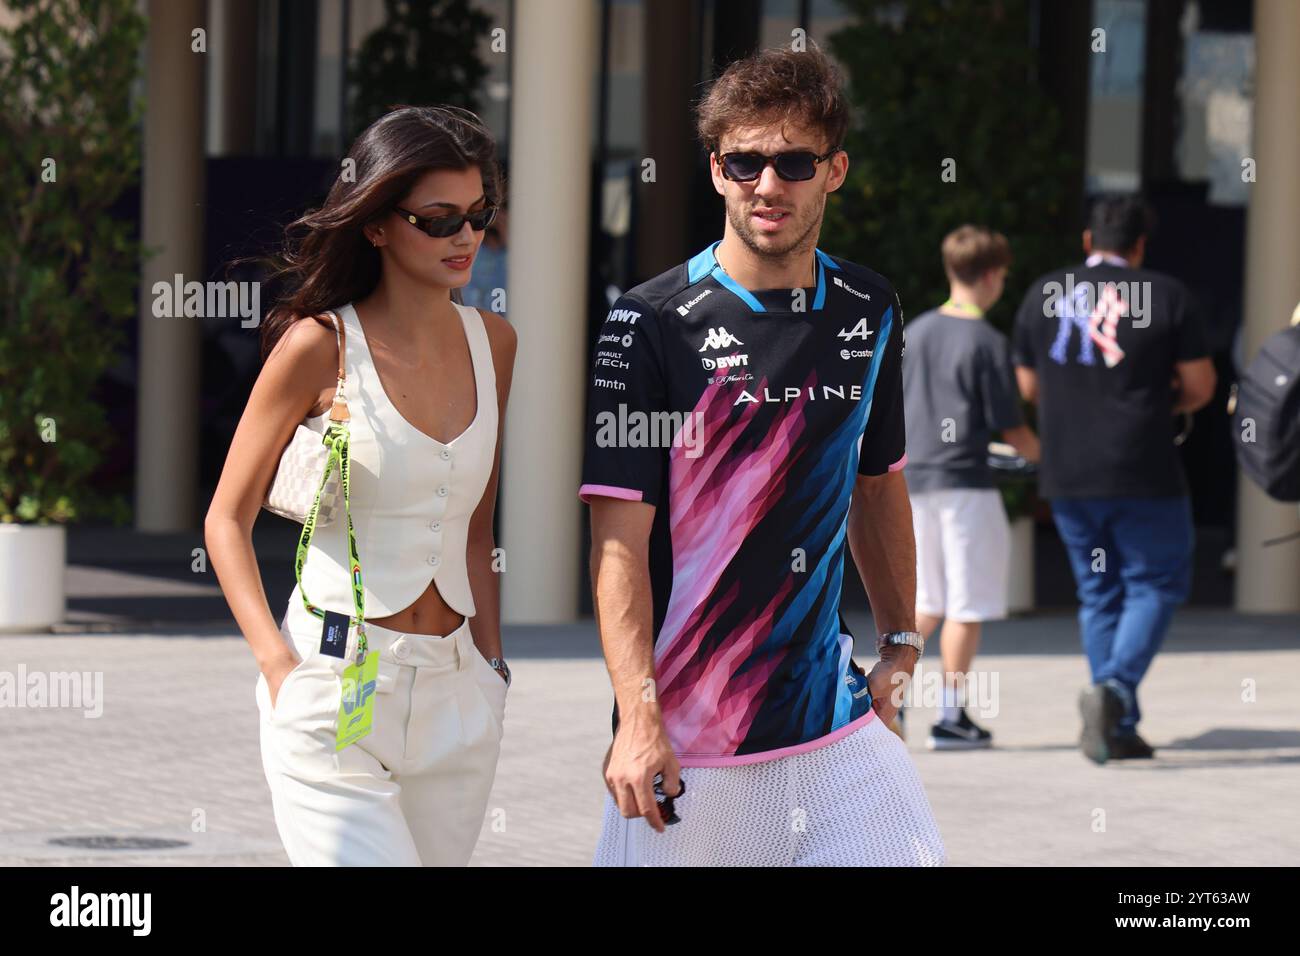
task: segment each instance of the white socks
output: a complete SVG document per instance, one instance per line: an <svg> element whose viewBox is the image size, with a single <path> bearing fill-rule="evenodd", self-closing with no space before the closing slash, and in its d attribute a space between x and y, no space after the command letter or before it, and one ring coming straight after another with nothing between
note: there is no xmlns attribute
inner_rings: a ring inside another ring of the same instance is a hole
<svg viewBox="0 0 1300 956"><path fill-rule="evenodd" d="M940 714L940 721L955 722L959 719L962 709L961 696L957 687L945 684L943 692L943 703Z"/></svg>

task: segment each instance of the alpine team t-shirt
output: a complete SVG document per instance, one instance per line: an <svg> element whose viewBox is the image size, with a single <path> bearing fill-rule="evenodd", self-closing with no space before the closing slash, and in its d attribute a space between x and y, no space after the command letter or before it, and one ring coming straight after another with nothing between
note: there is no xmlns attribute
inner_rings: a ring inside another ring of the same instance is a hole
<svg viewBox="0 0 1300 956"><path fill-rule="evenodd" d="M865 675L852 661L852 638L839 615L847 517L856 475L879 475L904 467L905 443L901 379L903 320L896 294L884 277L817 250L815 287L752 291L739 286L716 262L715 243L689 261L627 292L614 304L597 338L580 497L608 496L656 505L649 555L654 607L656 690L667 734L683 766L719 766L771 759L833 742L874 717Z"/></svg>
<svg viewBox="0 0 1300 956"><path fill-rule="evenodd" d="M1035 370L1038 380L1038 418L1042 453L1038 486L1043 497L1162 497L1187 495L1187 487L1176 446L1173 412L1175 363L1207 357L1210 353L1204 320L1190 292L1179 281L1159 273L1092 259L1093 265L1082 264L1042 276L1030 286L1017 315L1012 346L1014 364Z"/></svg>

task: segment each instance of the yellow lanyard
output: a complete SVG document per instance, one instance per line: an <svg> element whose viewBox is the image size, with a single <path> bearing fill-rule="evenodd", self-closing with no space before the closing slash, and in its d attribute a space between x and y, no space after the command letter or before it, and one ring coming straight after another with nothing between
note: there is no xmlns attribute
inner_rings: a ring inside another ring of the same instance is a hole
<svg viewBox="0 0 1300 956"><path fill-rule="evenodd" d="M985 315L984 311L974 304L966 303L956 303L953 299L949 298L941 308L946 308L974 318L981 318Z"/></svg>

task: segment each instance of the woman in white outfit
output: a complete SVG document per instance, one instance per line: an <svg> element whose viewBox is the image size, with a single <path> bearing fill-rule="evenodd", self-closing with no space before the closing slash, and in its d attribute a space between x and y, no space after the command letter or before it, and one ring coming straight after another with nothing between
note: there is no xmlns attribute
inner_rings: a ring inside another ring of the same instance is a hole
<svg viewBox="0 0 1300 956"><path fill-rule="evenodd" d="M229 605L257 660L262 758L282 842L294 865L464 865L480 833L498 756L509 676L501 646L493 521L503 420L515 351L515 333L501 316L459 305L451 293L467 283L483 231L503 196L492 136L472 113L447 107L403 107L382 117L357 138L324 205L290 226L278 280L283 294L261 328L264 363L238 427L205 522L207 548ZM343 671L358 650L356 621L347 626L347 649L324 639L323 614L352 615L354 606L346 519L315 527L300 581L283 605L278 627L263 590L250 532L285 447L299 424L324 433L338 384L350 415L350 507L363 583L366 651L379 656L371 733L336 751Z"/></svg>

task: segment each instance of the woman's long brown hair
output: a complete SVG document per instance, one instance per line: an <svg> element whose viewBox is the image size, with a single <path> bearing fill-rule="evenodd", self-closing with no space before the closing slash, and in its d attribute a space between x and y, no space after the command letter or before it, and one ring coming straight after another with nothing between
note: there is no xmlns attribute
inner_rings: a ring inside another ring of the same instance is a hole
<svg viewBox="0 0 1300 956"><path fill-rule="evenodd" d="M358 136L350 151L322 207L308 212L286 227L283 246L275 257L269 283L280 292L275 305L261 325L261 353L263 362L292 322L364 298L378 285L381 269L381 255L364 236L362 227L388 212L427 171L462 170L476 166L481 170L487 204L500 205L503 188L493 135L475 114L462 108L402 106L379 118ZM344 178L352 166L355 175Z"/></svg>

